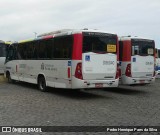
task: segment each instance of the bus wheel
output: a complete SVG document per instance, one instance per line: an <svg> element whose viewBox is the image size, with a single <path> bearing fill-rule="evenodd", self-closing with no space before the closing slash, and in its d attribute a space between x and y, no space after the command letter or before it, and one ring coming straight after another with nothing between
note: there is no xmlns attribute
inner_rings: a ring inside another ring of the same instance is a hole
<svg viewBox="0 0 160 135"><path fill-rule="evenodd" d="M7 74L7 79L8 83L13 83L14 81L13 79L12 81L9 71Z"/></svg>
<svg viewBox="0 0 160 135"><path fill-rule="evenodd" d="M48 91L46 89L46 85L45 78L41 76L41 77L38 78L38 86L39 90L44 91L42 92Z"/></svg>

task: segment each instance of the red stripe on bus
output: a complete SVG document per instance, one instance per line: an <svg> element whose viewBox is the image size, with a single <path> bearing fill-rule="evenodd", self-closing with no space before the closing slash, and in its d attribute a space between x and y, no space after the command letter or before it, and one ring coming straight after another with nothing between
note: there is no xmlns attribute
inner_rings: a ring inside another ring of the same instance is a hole
<svg viewBox="0 0 160 135"><path fill-rule="evenodd" d="M117 61L119 61L119 46L118 35L117 37L117 47L116 45L117 51Z"/></svg>
<svg viewBox="0 0 160 135"><path fill-rule="evenodd" d="M50 36L45 36L42 38L46 40L54 37L52 36L54 35L48 35Z"/></svg>
<svg viewBox="0 0 160 135"><path fill-rule="evenodd" d="M82 41L83 43L82 38L82 34L74 34L74 39L73 46L73 50L71 51L73 51L72 55L72 59L75 60L82 60Z"/></svg>
<svg viewBox="0 0 160 135"><path fill-rule="evenodd" d="M123 56L122 61L131 61L131 41L123 41Z"/></svg>

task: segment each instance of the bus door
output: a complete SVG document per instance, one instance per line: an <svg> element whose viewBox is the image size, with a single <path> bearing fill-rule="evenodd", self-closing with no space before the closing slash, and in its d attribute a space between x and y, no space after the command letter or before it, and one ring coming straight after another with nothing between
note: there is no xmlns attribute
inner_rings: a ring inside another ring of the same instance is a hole
<svg viewBox="0 0 160 135"><path fill-rule="evenodd" d="M11 78L15 80L19 80L18 73L18 64L19 66L18 62L19 64L18 60L15 59L17 58L16 51L16 45L12 44L14 45L10 45L7 49L7 54L5 64L6 70L10 72Z"/></svg>

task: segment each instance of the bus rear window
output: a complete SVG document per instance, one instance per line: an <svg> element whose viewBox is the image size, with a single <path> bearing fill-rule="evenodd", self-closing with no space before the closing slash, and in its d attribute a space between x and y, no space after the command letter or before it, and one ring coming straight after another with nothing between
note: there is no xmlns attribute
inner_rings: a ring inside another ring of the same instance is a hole
<svg viewBox="0 0 160 135"><path fill-rule="evenodd" d="M112 34L102 33L85 32L84 32L83 35L83 53L88 52L104 53L116 53L117 51L116 45L117 43L117 36Z"/></svg>
<svg viewBox="0 0 160 135"><path fill-rule="evenodd" d="M153 40L149 40L137 39L133 39L131 40L132 48L132 56L137 55L145 56L149 55L153 56L154 54L154 41Z"/></svg>

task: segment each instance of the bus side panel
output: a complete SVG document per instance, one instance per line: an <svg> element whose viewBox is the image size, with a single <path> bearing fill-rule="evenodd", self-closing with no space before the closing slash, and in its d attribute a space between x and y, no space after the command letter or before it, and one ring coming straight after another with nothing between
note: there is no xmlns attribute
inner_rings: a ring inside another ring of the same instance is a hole
<svg viewBox="0 0 160 135"><path fill-rule="evenodd" d="M11 79L19 81L19 78L17 70L18 69L18 65L19 65L17 60L13 60L8 62L5 64L5 73L8 72L10 73Z"/></svg>
<svg viewBox="0 0 160 135"><path fill-rule="evenodd" d="M26 62L26 67L24 75L24 81L27 82L33 83L37 83L38 77L38 75L43 75L45 77L46 83L47 86L59 88L71 88L71 84L70 82L71 78L69 74L68 76L68 68L72 68L71 67L68 63L71 63L71 60L29 60L27 61Z"/></svg>
<svg viewBox="0 0 160 135"><path fill-rule="evenodd" d="M55 86L57 88L71 88L71 74L70 76L71 72L71 65L72 61L70 60L59 60L55 61L55 63L53 62L55 69L53 67L53 70L55 70L56 76L56 78L54 78ZM48 71L48 76L52 77L51 76L50 73Z"/></svg>
<svg viewBox="0 0 160 135"><path fill-rule="evenodd" d="M32 83L37 84L37 72L39 72L39 65L35 62L37 61L31 60L24 60L20 63L20 67L23 67L21 68L22 76L20 79L23 80L21 81Z"/></svg>
<svg viewBox="0 0 160 135"><path fill-rule="evenodd" d="M72 61L70 60L14 60L6 63L6 71L9 71L12 79L20 81L28 82L30 83L37 84L38 75L42 75L45 77L46 83L47 86L59 88L71 88L71 65Z"/></svg>

